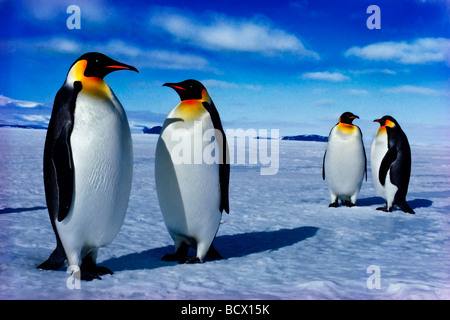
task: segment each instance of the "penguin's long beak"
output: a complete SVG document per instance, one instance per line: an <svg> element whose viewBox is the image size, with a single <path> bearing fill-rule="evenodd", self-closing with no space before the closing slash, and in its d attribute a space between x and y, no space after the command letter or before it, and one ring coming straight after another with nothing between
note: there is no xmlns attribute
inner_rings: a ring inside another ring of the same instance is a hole
<svg viewBox="0 0 450 320"><path fill-rule="evenodd" d="M109 69L113 69L110 72L121 70L129 70L134 71L139 73L139 72L135 67L122 63L115 61L114 62L114 63L110 65L105 66L105 68Z"/></svg>
<svg viewBox="0 0 450 320"><path fill-rule="evenodd" d="M373 122L377 122L381 124L381 119L377 119L373 120Z"/></svg>
<svg viewBox="0 0 450 320"><path fill-rule="evenodd" d="M162 85L174 89L179 96L181 101L187 100L189 96L189 92L188 92L187 88L182 87L179 83L166 83Z"/></svg>
<svg viewBox="0 0 450 320"><path fill-rule="evenodd" d="M353 119L358 118L359 120L359 116L355 115L352 116L348 118Z"/></svg>
<svg viewBox="0 0 450 320"><path fill-rule="evenodd" d="M177 91L178 90L186 90L186 89L178 85L178 83L164 83L163 86L171 87L172 88Z"/></svg>

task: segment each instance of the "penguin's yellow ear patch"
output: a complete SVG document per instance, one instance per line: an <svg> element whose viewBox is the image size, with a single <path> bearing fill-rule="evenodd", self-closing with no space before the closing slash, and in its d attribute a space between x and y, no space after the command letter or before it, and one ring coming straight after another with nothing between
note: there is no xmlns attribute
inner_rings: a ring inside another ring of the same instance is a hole
<svg viewBox="0 0 450 320"><path fill-rule="evenodd" d="M385 122L385 126L392 128L395 127L395 123L389 120L386 120Z"/></svg>
<svg viewBox="0 0 450 320"><path fill-rule="evenodd" d="M79 60L73 67L73 74L77 82L83 79L84 77L84 73L86 69L87 64L87 60Z"/></svg>
<svg viewBox="0 0 450 320"><path fill-rule="evenodd" d="M206 89L203 89L202 92L202 101L203 101L207 102L211 104L211 98L210 98L208 93Z"/></svg>
<svg viewBox="0 0 450 320"><path fill-rule="evenodd" d="M356 130L356 126L349 124L343 123L339 123L338 126L338 130L347 133L352 133Z"/></svg>

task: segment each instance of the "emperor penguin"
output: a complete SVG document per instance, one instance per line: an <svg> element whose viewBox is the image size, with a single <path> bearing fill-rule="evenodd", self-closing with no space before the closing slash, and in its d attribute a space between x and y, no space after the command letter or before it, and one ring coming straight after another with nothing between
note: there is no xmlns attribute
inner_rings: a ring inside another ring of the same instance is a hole
<svg viewBox="0 0 450 320"><path fill-rule="evenodd" d="M406 194L407 194L411 170L411 152L408 140L405 134L396 120L388 114L379 119L373 120L381 125L380 126L373 141L371 149L371 169L374 188L377 194L385 199L386 203L385 207L380 207L376 209L387 212L391 212L395 204L403 211L411 214L415 213L406 202Z"/></svg>
<svg viewBox="0 0 450 320"><path fill-rule="evenodd" d="M164 123L157 144L155 158L155 180L158 199L165 224L175 246L175 253L165 255L161 260L170 261L177 261L181 263L203 263L207 259L218 259L222 258L212 244L219 227L223 210L229 213L229 185L230 167L228 159L228 148L226 138L218 112L205 87L198 81L190 79L177 83L167 83L163 85L174 89L182 100L170 113ZM203 159L208 151L215 150L215 160ZM189 246L197 250L195 257L188 257Z"/></svg>
<svg viewBox="0 0 450 320"><path fill-rule="evenodd" d="M323 181L326 178L330 193L331 201L329 207L339 207L339 198L343 204L350 207L354 206L362 184L365 174L367 182L367 161L360 128L352 123L354 119L359 117L350 112L345 112L340 116L339 121L330 131L327 148L324 155L322 173Z"/></svg>
<svg viewBox="0 0 450 320"><path fill-rule="evenodd" d="M67 259L69 266L77 266L82 280L100 279L100 275L112 274L111 270L95 265L98 249L111 243L121 228L127 209L131 189L133 165L132 142L127 116L121 104L111 89L103 79L109 73L120 70L130 70L138 72L136 68L116 61L100 53L92 52L83 55L72 64L63 85L56 95L46 137L44 151L44 181L46 200L51 223L56 237L57 245L50 257L37 268L49 270L56 270L62 267Z"/></svg>

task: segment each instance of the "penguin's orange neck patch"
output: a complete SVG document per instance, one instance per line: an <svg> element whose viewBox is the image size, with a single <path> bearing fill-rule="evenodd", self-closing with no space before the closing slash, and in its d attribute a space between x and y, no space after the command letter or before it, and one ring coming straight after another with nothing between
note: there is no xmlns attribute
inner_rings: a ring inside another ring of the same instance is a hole
<svg viewBox="0 0 450 320"><path fill-rule="evenodd" d="M198 118L203 115L207 111L203 105L203 102L212 103L208 93L205 88L202 92L202 97L200 100L196 99L185 100L180 102L175 111L175 115L185 120L194 120Z"/></svg>
<svg viewBox="0 0 450 320"><path fill-rule="evenodd" d="M377 132L377 135L386 134L387 130L386 132L386 126L380 126L380 127Z"/></svg>
<svg viewBox="0 0 450 320"><path fill-rule="evenodd" d="M106 97L111 98L111 92L108 86L104 80L100 78L96 77L85 77L84 74L87 64L87 60L80 60L72 67L67 78L68 78L70 82L80 81L82 84L82 91L90 95L100 97Z"/></svg>
<svg viewBox="0 0 450 320"><path fill-rule="evenodd" d="M193 120L201 116L206 110L203 105L201 100L183 100L176 108L176 116L186 120Z"/></svg>
<svg viewBox="0 0 450 320"><path fill-rule="evenodd" d="M349 124L343 123L339 123L338 126L338 130L347 133L352 133L356 130L356 126Z"/></svg>

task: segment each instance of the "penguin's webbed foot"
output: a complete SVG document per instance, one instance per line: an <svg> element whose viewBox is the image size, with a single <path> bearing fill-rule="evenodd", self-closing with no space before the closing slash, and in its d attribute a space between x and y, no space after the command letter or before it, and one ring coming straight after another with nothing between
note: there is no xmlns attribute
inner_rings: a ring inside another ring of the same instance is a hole
<svg viewBox="0 0 450 320"><path fill-rule="evenodd" d="M202 263L200 259L198 257L194 256L192 257L188 257L185 262L187 264L191 264Z"/></svg>
<svg viewBox="0 0 450 320"><path fill-rule="evenodd" d="M166 254L160 259L163 261L170 261L184 262L186 259L186 257L183 257L179 255L175 254Z"/></svg>
<svg viewBox="0 0 450 320"><path fill-rule="evenodd" d="M91 281L97 279L101 280L103 278L99 277L106 274L108 274L112 275L113 273L110 269L101 266L97 266L86 268L82 265L80 269L81 269L81 275L80 280Z"/></svg>
<svg viewBox="0 0 450 320"><path fill-rule="evenodd" d="M356 205L351 201L343 201L343 205L347 207L352 207Z"/></svg>
<svg viewBox="0 0 450 320"><path fill-rule="evenodd" d="M160 259L163 261L176 261L180 263L185 263L187 259L188 249L189 251L189 246L182 242L176 250L174 254L166 254Z"/></svg>
<svg viewBox="0 0 450 320"><path fill-rule="evenodd" d="M95 270L98 275L104 275L108 274L113 275L113 272L108 268L101 266L97 266L96 265Z"/></svg>
<svg viewBox="0 0 450 320"><path fill-rule="evenodd" d="M188 257L187 258L185 262L185 263L189 264L198 263L202 263L206 261L207 260L218 260L223 259L223 258L220 253L216 250L213 244L211 244L206 255L206 256L201 259L198 256ZM199 250L199 248L196 249Z"/></svg>
<svg viewBox="0 0 450 320"><path fill-rule="evenodd" d="M335 201L331 203L330 203L328 207L332 207L336 208L340 206L339 205L338 200Z"/></svg>
<svg viewBox="0 0 450 320"><path fill-rule="evenodd" d="M386 212L392 212L392 207L391 209L387 209L387 207L379 207L377 208L376 209L376 210Z"/></svg>
<svg viewBox="0 0 450 320"><path fill-rule="evenodd" d="M87 281L91 281L95 279L97 279L101 280L101 277L97 274L85 271L81 271L81 275L77 277L79 277L82 280ZM74 276L75 278L78 276Z"/></svg>
<svg viewBox="0 0 450 320"><path fill-rule="evenodd" d="M90 254L83 259L80 267L81 275L80 279L82 280L91 281L94 279L101 279L102 274L103 275L108 274L112 275L113 273L111 270L105 267L101 266L97 266Z"/></svg>
<svg viewBox="0 0 450 320"><path fill-rule="evenodd" d="M38 269L47 270L57 270L64 266L66 258L65 254L62 248L57 247L52 253L47 260L46 260L37 267Z"/></svg>

